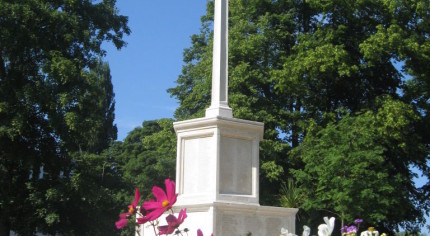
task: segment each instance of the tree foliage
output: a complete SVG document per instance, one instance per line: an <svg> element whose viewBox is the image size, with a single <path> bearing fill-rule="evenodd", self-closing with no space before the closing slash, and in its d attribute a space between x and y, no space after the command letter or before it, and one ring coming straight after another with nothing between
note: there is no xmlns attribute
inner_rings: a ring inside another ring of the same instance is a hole
<svg viewBox="0 0 430 236"><path fill-rule="evenodd" d="M137 127L129 133L123 142L118 142L110 148L114 148L113 155L122 178L122 191L118 191L119 198L123 199L122 207L116 209L123 209L117 215L124 210L124 203L132 201L134 188L138 188L143 199L147 199L152 198L152 188L154 185L163 186L165 178L175 179L176 151L176 136L173 127L173 119L159 119L161 120L144 121L141 127ZM131 223L125 230L121 230L121 235L130 235L135 233L135 228ZM109 221L112 225L113 221Z"/></svg>
<svg viewBox="0 0 430 236"><path fill-rule="evenodd" d="M422 209L428 209L429 182L422 188L415 188L409 167L415 166L429 177L429 147L430 143L429 92L430 76L428 72L430 42L429 37L430 8L428 1L361 0L357 1L241 0L230 0L229 45L229 102L236 118L265 122L265 139L260 146L261 185L261 200L263 204L276 204L273 195L278 193L282 183L292 176L290 169L297 169L295 173L301 182L297 188L314 193L319 192L321 198L309 198L304 207L315 210L317 205L309 205L310 199L320 203L332 199L333 203L324 207L328 210L347 213L345 206L351 207L349 217L364 217L365 209L370 209L369 219L380 226L389 227L400 224L412 229L422 223ZM192 36L192 46L184 51L184 66L176 87L169 89L170 94L179 100L180 106L175 113L175 117L180 120L203 116L205 108L209 106L211 79L213 1L209 1L206 15L202 17L201 33ZM312 161L320 154L332 171L327 173L318 169L325 168ZM386 193L374 186L367 187L358 181L362 178L382 186ZM402 209L374 211L388 204L402 204ZM326 187L322 181L337 182L329 194L322 196ZM341 167L352 173L343 181L335 181L344 171ZM353 183L346 194L340 187ZM351 206L347 204L357 200L364 205ZM376 202L365 201L367 192ZM321 189L315 189L318 182ZM367 168L369 175L362 171ZM350 147L348 141L354 141ZM391 190L393 195L386 195Z"/></svg>
<svg viewBox="0 0 430 236"><path fill-rule="evenodd" d="M358 217L366 220L366 224L376 226L385 232L389 232L397 228L396 223L414 230L414 223L422 221L421 210L421 193L414 187L413 178L414 174L408 167L426 159L426 148L414 130L410 128L412 123L419 119L411 107L399 101L388 100L382 101L376 112L368 111L353 115L347 114L339 121L334 123L330 122L327 126L323 128L313 125L309 127L309 131L302 144L294 150L294 154L302 157L305 167L294 172L303 195L307 196L303 206L307 210L312 209L334 211L344 222L351 222Z"/></svg>
<svg viewBox="0 0 430 236"><path fill-rule="evenodd" d="M101 204L111 204L102 194L112 191L103 188L108 175L104 176L100 172L100 168L109 167L98 157L92 154L100 154L116 136L116 128L113 124L114 99L109 69L100 59L105 53L100 46L103 41L112 41L118 49L125 45L122 35L131 33L127 25L127 18L118 14L114 1L46 1L32 0L20 1L0 0L0 187L0 235L9 235L9 229L25 235L31 235L37 232L53 234L77 234L81 232L91 232L95 234L112 231L98 227L99 231L91 231L91 218ZM94 188L86 192L88 186Z"/></svg>
<svg viewBox="0 0 430 236"><path fill-rule="evenodd" d="M143 198L151 196L153 185L163 186L165 178L175 179L176 153L176 135L173 128L173 120L169 119L159 119L161 120L145 121L142 123L142 127L138 127L130 132L122 144L121 160L123 164L123 177L125 182L130 184L130 193L137 187L140 191Z"/></svg>

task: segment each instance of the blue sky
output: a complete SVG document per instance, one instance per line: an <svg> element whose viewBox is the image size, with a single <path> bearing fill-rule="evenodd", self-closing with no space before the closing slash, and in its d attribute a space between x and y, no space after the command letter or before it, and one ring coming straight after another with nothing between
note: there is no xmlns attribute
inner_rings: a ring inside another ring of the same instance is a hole
<svg viewBox="0 0 430 236"><path fill-rule="evenodd" d="M106 59L109 63L114 87L116 104L115 111L115 122L118 128L118 140L123 140L131 130L141 125L144 120L150 120L162 118L172 118L174 110L178 106L177 101L166 92L167 89L175 86L174 82L181 73L183 49L191 46L191 35L200 33L200 17L206 13L206 0L166 1L132 0L118 0L117 5L121 14L129 17L129 23L132 33L125 39L128 45L119 51L110 44L103 44L108 53Z"/></svg>
<svg viewBox="0 0 430 236"><path fill-rule="evenodd" d="M115 113L116 117L115 122L118 128L118 140L122 140L136 127L141 126L143 121L164 118L172 118L174 111L178 105L176 100L170 97L166 90L175 86L174 82L180 74L183 64L182 60L183 50L191 45L191 35L198 33L201 25L200 20L201 16L205 14L207 0L163 1L137 0L118 0L117 5L121 14L129 17L129 26L132 31L130 36L125 37L128 45L119 51L110 44L103 44L108 53L106 58L110 66L116 101ZM423 185L427 180L423 178L415 179L417 185ZM423 231L430 235L429 231Z"/></svg>

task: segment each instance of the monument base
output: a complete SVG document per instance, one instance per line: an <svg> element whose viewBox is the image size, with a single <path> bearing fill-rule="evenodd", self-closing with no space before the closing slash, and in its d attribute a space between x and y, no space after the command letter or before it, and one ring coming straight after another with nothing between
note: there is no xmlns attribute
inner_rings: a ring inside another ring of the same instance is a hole
<svg viewBox="0 0 430 236"><path fill-rule="evenodd" d="M287 228L290 233L295 233L295 217L298 209L292 208L273 207L242 204L218 202L206 204L174 206L175 217L181 209L186 208L188 216L180 227L181 231L186 228L189 229L188 235L192 236L196 235L197 229L201 229L205 236L209 236L213 233L214 236L244 236L248 235L257 236L275 236L280 235L281 228ZM148 224L140 226L140 236L154 236L154 229ZM160 225L166 225L165 219L168 213L160 217Z"/></svg>

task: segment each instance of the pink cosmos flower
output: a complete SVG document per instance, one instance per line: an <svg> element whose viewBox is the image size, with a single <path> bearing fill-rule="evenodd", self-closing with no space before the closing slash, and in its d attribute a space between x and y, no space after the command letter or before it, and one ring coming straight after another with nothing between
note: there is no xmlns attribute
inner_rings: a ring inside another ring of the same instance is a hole
<svg viewBox="0 0 430 236"><path fill-rule="evenodd" d="M121 219L115 223L117 229L120 229L126 226L128 222L128 220L126 219Z"/></svg>
<svg viewBox="0 0 430 236"><path fill-rule="evenodd" d="M149 221L151 221L155 220L159 217L167 210L171 209L172 205L173 206L177 199L177 194L175 194L175 183L169 179L165 179L166 192L162 191L164 190L157 186L153 187L152 191L157 201L151 200L143 203L143 205L144 209L149 212L146 216Z"/></svg>
<svg viewBox="0 0 430 236"><path fill-rule="evenodd" d="M141 197L140 194L140 193L136 187L135 192L135 198L133 202L127 207L129 208L128 212L122 213L120 215L120 220L115 223L115 224L118 230L126 226L128 221L127 222L127 218L133 214L136 210L138 203L139 202Z"/></svg>
<svg viewBox="0 0 430 236"><path fill-rule="evenodd" d="M143 207L142 205L139 209L140 215L143 217L140 217L136 218L136 223L139 224L143 224L149 221L149 220L146 214L147 213Z"/></svg>
<svg viewBox="0 0 430 236"><path fill-rule="evenodd" d="M203 234L201 230L199 228L197 231L197 236L203 236ZM210 235L213 236L213 233Z"/></svg>
<svg viewBox="0 0 430 236"><path fill-rule="evenodd" d="M144 217L140 217L136 219L136 223L140 225L140 224L144 224L149 221L148 217L146 216L142 216Z"/></svg>
<svg viewBox="0 0 430 236"><path fill-rule="evenodd" d="M166 220L168 225L158 227L159 233L161 235L168 234L172 234L175 230L177 228L182 224L187 216L186 211L186 209L182 209L179 213L178 218L171 214L166 217Z"/></svg>
<svg viewBox="0 0 430 236"><path fill-rule="evenodd" d="M128 206L129 208L129 213L133 213L135 211L139 201L140 201L141 195L140 197L140 193L136 187L135 192L135 198L133 202Z"/></svg>

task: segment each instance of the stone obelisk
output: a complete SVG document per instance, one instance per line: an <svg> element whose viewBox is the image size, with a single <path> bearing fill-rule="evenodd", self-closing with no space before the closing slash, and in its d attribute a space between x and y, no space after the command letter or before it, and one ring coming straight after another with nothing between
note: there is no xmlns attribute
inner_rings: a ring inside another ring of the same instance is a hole
<svg viewBox="0 0 430 236"><path fill-rule="evenodd" d="M187 228L192 231L188 235L195 235L196 229L201 229L205 235L226 236L246 235L250 233L255 236L279 235L282 227L288 228L289 232L295 232L295 216L298 209L260 206L259 201L259 142L263 139L264 123L233 118L233 113L228 104L228 0L215 0L212 90L211 105L206 111L205 117L186 121L175 122L174 126L177 137L176 188L178 199L174 208L175 212L186 207L188 216L181 228ZM146 236L153 235L152 228L143 227L140 234Z"/></svg>

